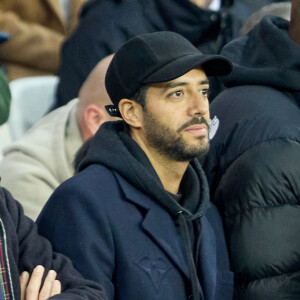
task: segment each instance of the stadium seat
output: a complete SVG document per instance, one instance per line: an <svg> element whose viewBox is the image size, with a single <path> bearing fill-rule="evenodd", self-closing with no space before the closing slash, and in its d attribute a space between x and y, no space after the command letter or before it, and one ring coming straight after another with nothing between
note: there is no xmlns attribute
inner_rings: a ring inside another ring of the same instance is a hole
<svg viewBox="0 0 300 300"><path fill-rule="evenodd" d="M10 111L10 115L8 120L8 124L12 139L12 140L16 140L20 137L49 111L50 108L54 101L56 86L58 83L58 76L35 76L33 77L27 77L11 81L10 86L12 97Z"/></svg>

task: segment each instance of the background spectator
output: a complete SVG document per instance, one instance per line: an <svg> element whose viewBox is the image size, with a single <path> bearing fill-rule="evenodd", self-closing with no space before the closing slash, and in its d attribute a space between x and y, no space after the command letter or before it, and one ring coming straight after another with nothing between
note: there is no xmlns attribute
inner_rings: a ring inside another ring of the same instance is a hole
<svg viewBox="0 0 300 300"><path fill-rule="evenodd" d="M246 19L241 29L240 30L240 34L241 36L245 35L258 23L259 23L264 16L269 15L278 16L283 18L287 20L290 20L291 12L291 3L289 2L279 2L277 3L273 3L265 6L260 9L256 12L254 13Z"/></svg>
<svg viewBox="0 0 300 300"><path fill-rule="evenodd" d="M244 20L251 14L266 4L278 1L274 0L216 0L212 1L196 0L102 0L91 0L84 7L81 14L79 25L74 33L63 45L59 72L60 82L57 89L55 108L78 96L79 89L91 70L99 60L105 56L115 52L126 40L138 34L164 30L177 32L185 37L204 53L218 53L222 46L236 36Z"/></svg>
<svg viewBox="0 0 300 300"><path fill-rule="evenodd" d="M42 119L19 140L10 144L3 152L3 159L0 164L0 175L2 178L2 185L10 190L14 197L21 202L27 215L33 219L35 219L53 191L59 184L70 177L74 174L73 160L76 152L85 140L89 139L93 135L104 121L111 119L103 106L110 104L110 100L106 92L104 84L104 78L107 67L111 59L111 56L102 60L94 69L82 87L79 95L79 99L74 99L66 105L50 113Z"/></svg>
<svg viewBox="0 0 300 300"><path fill-rule="evenodd" d="M296 0L291 0L292 4L291 21L291 25L289 29L289 35L292 40L294 40L300 47L300 21L299 23L300 17L300 2Z"/></svg>
<svg viewBox="0 0 300 300"><path fill-rule="evenodd" d="M9 112L11 100L11 95L7 79L3 71L1 69L0 72L0 124L2 124L6 122L9 116Z"/></svg>
<svg viewBox="0 0 300 300"><path fill-rule="evenodd" d="M179 0L145 0L141 1L111 0L91 0L84 6L80 18L79 26L72 36L64 44L62 50L62 59L59 72L60 82L58 86L56 107L64 104L78 95L80 87L92 68L101 58L114 52L128 39L138 34L165 30L174 31L183 35L201 50L207 53L216 53L221 46L232 38L234 29L232 24L233 20L228 11L232 0L216 1L220 4L213 11L199 7L199 1ZM206 1L201 1L202 6Z"/></svg>
<svg viewBox="0 0 300 300"><path fill-rule="evenodd" d="M0 125L1 125L7 121L9 115L9 111L11 100L11 95L7 79L2 69L0 69ZM10 36L5 32L0 31L0 46L3 42L7 42L8 37Z"/></svg>
<svg viewBox="0 0 300 300"><path fill-rule="evenodd" d="M292 2L289 0L239 0L233 0L233 4L231 10L232 12L235 16L241 23L242 24L247 20L250 15L258 11L259 9L272 3L283 2Z"/></svg>
<svg viewBox="0 0 300 300"><path fill-rule="evenodd" d="M72 0L68 1L52 0L0 0L0 29L9 33L10 39L4 44L0 46L0 65L5 66L9 80L27 76L50 74L56 74L58 69L60 57L60 50L63 40L76 28L78 14L82 4L87 0Z"/></svg>
<svg viewBox="0 0 300 300"><path fill-rule="evenodd" d="M221 54L232 60L234 64L233 72L222 79L227 88L211 102L211 115L219 118L219 128L211 143L211 148L204 166L210 185L212 201L218 206L223 216L229 249L231 265L235 275L235 299L251 300L300 299L300 266L299 261L300 249L299 220L300 188L300 164L300 47L289 36L289 22L280 17L266 17L245 36L231 42L222 49Z"/></svg>
<svg viewBox="0 0 300 300"><path fill-rule="evenodd" d="M0 282L0 299L15 299L28 300L49 299L47 298L67 300L84 299L97 300L106 299L103 289L95 283L84 279L81 276L73 267L69 259L57 253L54 253L50 244L47 240L37 234L36 226L33 221L24 215L21 205L11 197L10 193L5 189L0 186L0 252L1 256L0 267L1 271ZM6 121L9 113L10 96L10 90L4 74L0 70L0 126ZM6 40L7 36L0 31L0 42ZM34 187L30 193L35 194Z"/></svg>

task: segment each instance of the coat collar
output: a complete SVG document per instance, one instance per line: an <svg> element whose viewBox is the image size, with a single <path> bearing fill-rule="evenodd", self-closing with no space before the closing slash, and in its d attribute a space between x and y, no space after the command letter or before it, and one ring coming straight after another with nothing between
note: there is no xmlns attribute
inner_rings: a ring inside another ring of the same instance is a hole
<svg viewBox="0 0 300 300"><path fill-rule="evenodd" d="M190 278L189 270L186 261L180 239L171 217L165 209L154 201L149 196L135 188L117 173L115 173L120 186L128 200L137 206L141 207L147 211L141 224L142 229L149 235L166 254L182 273L188 278Z"/></svg>

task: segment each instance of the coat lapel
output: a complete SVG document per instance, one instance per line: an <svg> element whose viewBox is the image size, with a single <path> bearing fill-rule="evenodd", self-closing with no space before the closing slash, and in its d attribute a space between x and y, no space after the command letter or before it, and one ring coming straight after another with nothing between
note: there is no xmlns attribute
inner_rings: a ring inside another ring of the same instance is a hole
<svg viewBox="0 0 300 300"><path fill-rule="evenodd" d="M147 212L141 224L142 228L146 234L150 236L153 241L157 244L170 259L178 269L180 269L187 278L190 278L189 271L184 254L181 242L173 221L171 217L164 208L157 204L147 195L138 190L119 175L115 173L118 180L123 191L126 196L127 200L138 206L143 207Z"/></svg>
<svg viewBox="0 0 300 300"><path fill-rule="evenodd" d="M142 223L142 227L145 231L169 257L177 267L179 269L189 278L190 277L188 268L181 243L176 229L173 221L169 215L164 210L162 213L162 208L154 203L148 211Z"/></svg>
<svg viewBox="0 0 300 300"><path fill-rule="evenodd" d="M215 249L216 249L216 241L214 232L206 217L201 217L201 225L199 229L202 233L198 235L202 238L198 243L198 260L197 267L198 271L201 275L202 281L202 286L205 297L205 299L210 300L216 299L214 293L216 289L217 281L217 261Z"/></svg>

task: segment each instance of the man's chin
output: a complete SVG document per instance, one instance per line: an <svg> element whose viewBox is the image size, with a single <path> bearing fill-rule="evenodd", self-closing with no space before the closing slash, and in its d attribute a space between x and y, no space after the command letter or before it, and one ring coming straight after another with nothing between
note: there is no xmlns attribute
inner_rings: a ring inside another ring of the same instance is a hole
<svg viewBox="0 0 300 300"><path fill-rule="evenodd" d="M186 145L189 145L190 149L191 148L199 149L200 152L202 148L210 147L209 146L209 140L207 135L198 135L200 136L196 136L191 139L190 138L185 140Z"/></svg>
<svg viewBox="0 0 300 300"><path fill-rule="evenodd" d="M201 145L199 148L199 145L194 147L190 147L185 150L184 153L180 153L182 154L178 157L176 158L180 161L190 161L196 158L199 159L204 158L207 154L209 151L209 143L205 143L207 144Z"/></svg>

